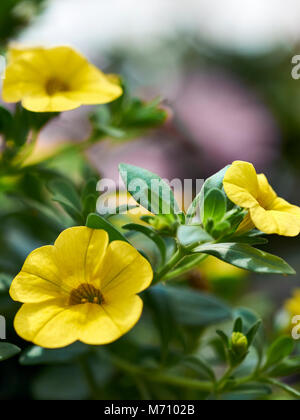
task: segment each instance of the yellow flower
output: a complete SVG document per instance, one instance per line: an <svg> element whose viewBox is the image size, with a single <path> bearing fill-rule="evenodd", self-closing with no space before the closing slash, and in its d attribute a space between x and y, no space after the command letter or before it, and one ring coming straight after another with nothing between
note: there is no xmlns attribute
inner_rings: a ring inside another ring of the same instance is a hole
<svg viewBox="0 0 300 420"><path fill-rule="evenodd" d="M212 256L210 256L204 260L199 267L199 271L207 278L210 280L212 279L229 278L242 278L246 277L248 273L247 271L234 266L230 264L224 262Z"/></svg>
<svg viewBox="0 0 300 420"><path fill-rule="evenodd" d="M255 227L261 231L268 234L277 234L285 236L297 236L300 231L300 208L290 204L283 199L278 197L268 182L267 177L263 174L257 174L253 165L249 163L241 161L235 161L227 171L224 178L224 188L227 195L232 202L241 207L249 210L249 214L245 219L242 225L248 229Z"/></svg>
<svg viewBox="0 0 300 420"><path fill-rule="evenodd" d="M285 307L288 312L293 316L295 316L300 315L300 289L296 289L294 292L294 293L292 298L286 301Z"/></svg>
<svg viewBox="0 0 300 420"><path fill-rule="evenodd" d="M117 79L103 73L89 62L80 54L69 47L61 46L47 49L41 47L24 49L12 48L8 55L8 65L6 71L6 77L3 83L3 100L7 102L22 102L23 107L30 111L37 112L60 112L75 109L82 105L104 104L112 101L122 95L122 89Z"/></svg>
<svg viewBox="0 0 300 420"><path fill-rule="evenodd" d="M60 235L53 246L46 246L33 251L27 259L20 273L13 281L10 291L11 298L24 303L16 316L14 324L18 334L24 339L46 348L58 348L66 346L78 340L91 345L107 344L116 340L131 329L140 318L143 306L141 298L137 295L151 284L153 273L150 265L146 259L139 254L137 250L127 243L118 240L108 244L108 234L103 230L93 230L86 227L75 227L66 230Z"/></svg>

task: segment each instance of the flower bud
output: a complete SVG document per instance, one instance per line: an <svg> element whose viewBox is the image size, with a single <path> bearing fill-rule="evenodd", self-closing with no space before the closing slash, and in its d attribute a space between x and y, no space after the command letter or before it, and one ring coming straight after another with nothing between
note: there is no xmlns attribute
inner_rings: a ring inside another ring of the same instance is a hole
<svg viewBox="0 0 300 420"><path fill-rule="evenodd" d="M233 332L231 339L231 346L233 351L237 354L241 355L246 353L248 349L248 342L247 337L243 334L239 332Z"/></svg>

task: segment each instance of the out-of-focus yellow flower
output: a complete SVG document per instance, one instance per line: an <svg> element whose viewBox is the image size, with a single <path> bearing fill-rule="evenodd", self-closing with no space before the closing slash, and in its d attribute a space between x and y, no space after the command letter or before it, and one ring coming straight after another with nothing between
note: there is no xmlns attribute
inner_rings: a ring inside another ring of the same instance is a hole
<svg viewBox="0 0 300 420"><path fill-rule="evenodd" d="M300 289L296 289L293 294L293 296L291 299L287 300L285 304L285 309L293 316L291 317L295 316L300 315Z"/></svg>
<svg viewBox="0 0 300 420"><path fill-rule="evenodd" d="M12 48L8 54L8 64L3 85L3 100L7 102L22 102L23 107L34 112L60 112L75 109L82 105L88 105L109 103L122 95L122 89L117 78L103 73L80 54L66 45L49 49L40 47L23 49L19 48Z"/></svg>
<svg viewBox="0 0 300 420"><path fill-rule="evenodd" d="M246 278L248 276L249 272L231 265L220 260L213 256L209 256L203 261L199 267L191 272L189 276L189 281L194 288L201 290L212 291L213 293L223 296L221 297L231 298L236 295L243 285Z"/></svg>
<svg viewBox="0 0 300 420"><path fill-rule="evenodd" d="M267 177L263 174L257 174L254 167L251 163L240 161L235 161L227 171L224 178L224 188L227 195L232 202L241 207L249 210L249 215L243 223L244 226L247 225L249 230L249 221L252 221L252 226L267 234L276 234L284 236L297 236L300 231L300 207L292 205L283 199L278 197L268 182Z"/></svg>
<svg viewBox="0 0 300 420"><path fill-rule="evenodd" d="M209 279L230 277L233 278L242 278L247 276L248 272L244 270L222 261L215 257L210 256L204 260L199 267L200 272L205 275L205 277Z"/></svg>
<svg viewBox="0 0 300 420"><path fill-rule="evenodd" d="M14 325L17 332L24 339L46 348L58 348L66 346L78 340L91 345L107 344L116 340L131 329L139 319L142 311L143 303L138 294L151 284L153 274L151 266L146 259L139 254L137 250L127 243L118 240L108 244L108 234L103 230L93 230L86 227L75 227L66 230L60 235L53 246L46 246L33 251L27 259L21 271L11 284L10 295L14 300L24 303L16 316Z"/></svg>
<svg viewBox="0 0 300 420"><path fill-rule="evenodd" d="M129 223L133 223L147 225L147 223L141 220L141 216L146 216L153 215L149 211L137 203L133 197L127 192L123 191L119 191L117 192L113 192L107 195L107 199L109 207L114 210L119 207L124 206L129 207L128 211L116 215L112 214L112 222L117 226L121 228L124 224ZM135 206L135 208L129 208Z"/></svg>

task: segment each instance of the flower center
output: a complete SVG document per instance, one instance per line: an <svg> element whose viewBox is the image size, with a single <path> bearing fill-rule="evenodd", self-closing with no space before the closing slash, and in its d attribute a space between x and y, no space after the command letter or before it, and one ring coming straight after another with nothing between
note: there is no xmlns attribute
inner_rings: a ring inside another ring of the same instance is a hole
<svg viewBox="0 0 300 420"><path fill-rule="evenodd" d="M76 305L88 303L96 304L100 305L103 301L103 297L99 289L95 288L93 285L86 283L85 284L81 284L77 289L73 289L70 296L69 304L72 305Z"/></svg>
<svg viewBox="0 0 300 420"><path fill-rule="evenodd" d="M69 88L68 84L56 78L52 78L48 80L46 84L46 91L49 96L52 96L60 92L65 92L69 90Z"/></svg>

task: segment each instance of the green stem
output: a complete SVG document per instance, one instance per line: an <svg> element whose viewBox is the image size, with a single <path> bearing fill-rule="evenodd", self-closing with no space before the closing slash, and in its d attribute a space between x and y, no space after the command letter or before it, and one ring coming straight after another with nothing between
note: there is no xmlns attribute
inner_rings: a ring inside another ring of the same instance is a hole
<svg viewBox="0 0 300 420"><path fill-rule="evenodd" d="M198 267L208 256L209 255L201 254L198 258L194 260L190 263L185 265L184 266L174 270L165 275L163 279L165 281L176 278L193 269L194 268Z"/></svg>
<svg viewBox="0 0 300 420"><path fill-rule="evenodd" d="M87 357L80 357L79 362L80 366L86 378L86 380L90 390L91 396L93 400L98 400L99 398L99 389L94 377L93 372L86 358Z"/></svg>
<svg viewBox="0 0 300 420"><path fill-rule="evenodd" d="M213 392L213 383L205 381L200 381L195 379L182 377L171 375L167 373L158 373L154 371L145 370L135 366L128 362L123 360L116 356L112 355L111 360L114 365L120 369L132 375L137 375L145 378L150 382L167 384L179 387L193 389L205 392Z"/></svg>
<svg viewBox="0 0 300 420"><path fill-rule="evenodd" d="M158 272L157 277L155 283L157 283L163 280L164 280L167 275L181 260L185 255L184 250L183 252L182 248L179 248L175 253L164 267Z"/></svg>
<svg viewBox="0 0 300 420"><path fill-rule="evenodd" d="M300 399L300 392L289 386L288 385L274 379L268 378L262 378L261 381L262 382L275 386L283 390L294 397L298 399Z"/></svg>
<svg viewBox="0 0 300 420"><path fill-rule="evenodd" d="M32 137L30 142L25 144L14 159L12 163L13 166L17 167L17 168L22 166L22 165L30 156L34 150L38 141L39 136L40 132L39 130L33 130L32 133Z"/></svg>
<svg viewBox="0 0 300 420"><path fill-rule="evenodd" d="M226 371L224 375L221 377L216 386L217 393L219 393L223 388L226 384L227 381L233 373L235 369L236 368L230 367L226 370Z"/></svg>

